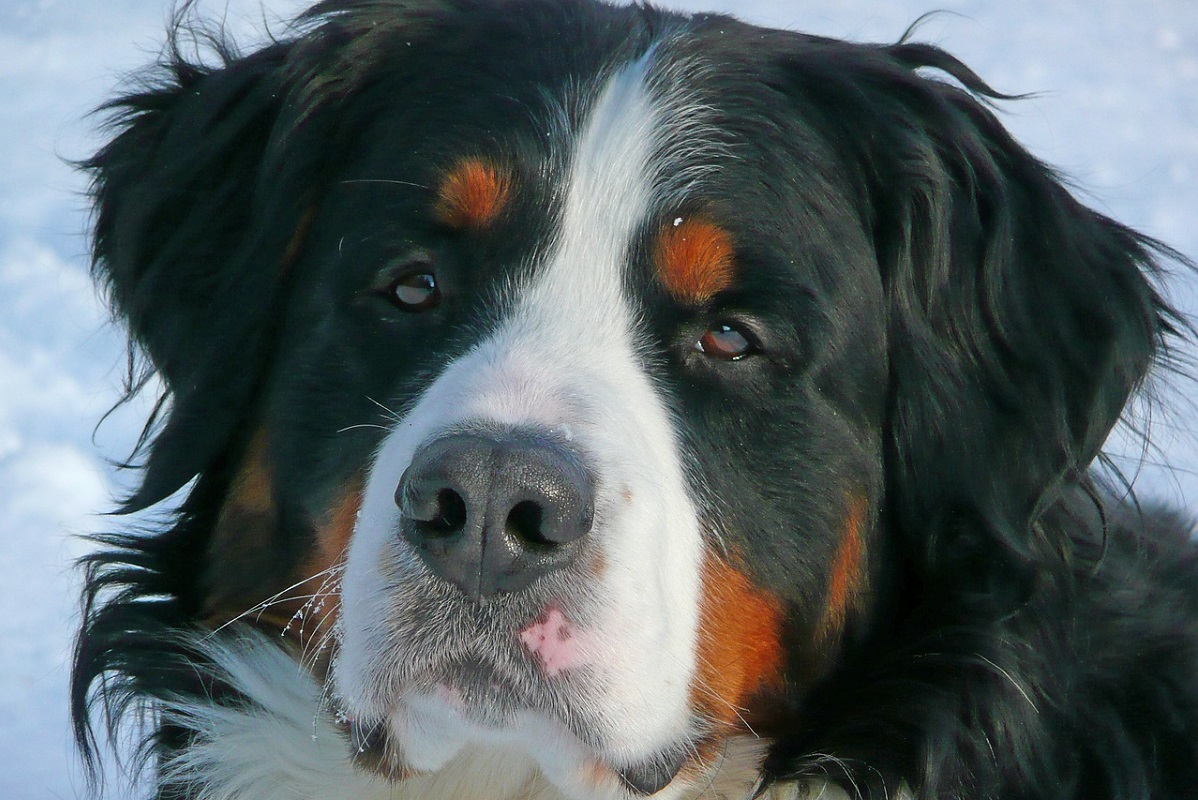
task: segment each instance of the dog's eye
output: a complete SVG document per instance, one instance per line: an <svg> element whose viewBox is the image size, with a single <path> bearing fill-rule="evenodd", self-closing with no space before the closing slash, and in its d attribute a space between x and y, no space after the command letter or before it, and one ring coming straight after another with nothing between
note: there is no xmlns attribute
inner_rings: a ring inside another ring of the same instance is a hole
<svg viewBox="0 0 1198 800"><path fill-rule="evenodd" d="M714 326L706 332L695 344L695 348L707 356L727 360L738 360L757 352L757 348L747 334L736 326L722 323Z"/></svg>
<svg viewBox="0 0 1198 800"><path fill-rule="evenodd" d="M424 311L435 307L440 304L441 294L435 274L431 270L419 269L404 274L391 284L389 291L389 298L394 305L405 311Z"/></svg>

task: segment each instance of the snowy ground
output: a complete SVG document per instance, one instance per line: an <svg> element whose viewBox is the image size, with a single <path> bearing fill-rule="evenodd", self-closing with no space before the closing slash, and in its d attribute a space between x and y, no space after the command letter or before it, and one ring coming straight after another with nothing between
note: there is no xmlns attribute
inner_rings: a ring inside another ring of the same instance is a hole
<svg viewBox="0 0 1198 800"><path fill-rule="evenodd" d="M85 157L98 141L86 112L114 89L123 73L151 59L165 25L167 0L0 0L0 566L0 734L0 799L74 797L81 789L67 739L65 670L78 586L69 564L83 549L74 536L109 524L99 515L123 481L105 461L127 455L145 406L133 406L116 414L93 434L94 424L117 397L123 356L121 332L113 329L87 280L83 183L61 159ZM1007 121L1025 143L1085 186L1092 204L1198 257L1198 4L1191 0L790 0L680 0L666 4L692 10L724 8L756 21L856 39L893 40L917 15L935 8L951 11L926 23L920 35L956 52L1003 92L1041 92L1039 98L1010 106ZM1145 460L1173 463L1173 473L1146 465L1137 484L1141 492L1198 507L1198 417L1183 386L1172 390L1169 403L1182 409L1171 419L1154 419L1154 437L1160 450ZM233 29L250 32L297 9L298 0L234 0L227 8ZM1173 283L1175 300L1198 314L1198 281L1191 277ZM200 5L217 17L227 9L223 0L204 0Z"/></svg>

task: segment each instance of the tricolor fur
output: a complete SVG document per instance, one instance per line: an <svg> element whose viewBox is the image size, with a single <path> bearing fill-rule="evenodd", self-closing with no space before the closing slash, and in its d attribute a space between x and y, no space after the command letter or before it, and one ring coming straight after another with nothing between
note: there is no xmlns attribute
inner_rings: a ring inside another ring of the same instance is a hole
<svg viewBox="0 0 1198 800"><path fill-rule="evenodd" d="M1168 249L1077 203L1049 170L1014 143L986 105L997 94L948 53L923 44L865 45L591 0L325 0L283 39L247 56L222 47L218 66L187 63L177 34L157 84L118 100L115 137L94 158L96 271L168 394L147 439L143 483L123 509L171 508L162 530L107 538L91 559L73 695L78 738L91 753L90 705L102 704L113 733L131 707L146 708L155 797L230 800L366 798L542 800L729 798L1187 798L1198 782L1198 576L1191 522L1166 511L1124 505L1088 474L1104 439L1176 331L1185 327L1152 285Z"/></svg>

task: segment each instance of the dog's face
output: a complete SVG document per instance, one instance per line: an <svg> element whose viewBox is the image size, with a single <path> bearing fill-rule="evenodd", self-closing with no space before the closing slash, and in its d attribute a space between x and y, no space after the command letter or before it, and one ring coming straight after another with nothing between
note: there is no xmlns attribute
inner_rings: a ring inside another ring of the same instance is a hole
<svg viewBox="0 0 1198 800"><path fill-rule="evenodd" d="M587 794L583 775L616 771L639 789L657 791L692 756L753 725L790 678L806 682L835 649L846 617L865 587L865 544L880 480L880 424L886 384L882 290L864 223L829 205L849 191L823 158L804 166L724 124L720 92L740 87L674 82L707 66L665 42L646 52L637 47L556 79L519 62L489 80L457 85L448 65L414 86L385 84L388 97L351 160L333 173L295 269L304 275L277 372L285 377L265 435L286 429L303 450L278 459L277 482L289 487L314 468L338 477L310 494L304 517L339 521L318 533L324 552L349 552L341 577L341 634L332 672L338 697L357 726L385 737L395 761L413 771L437 770L471 742L504 740L533 750L549 774ZM374 453L335 465L348 432L366 424ZM803 137L801 126L759 104L784 141ZM798 196L789 186L826 181L830 197ZM454 110L444 120L409 113L419 102Z"/></svg>
<svg viewBox="0 0 1198 800"><path fill-rule="evenodd" d="M245 614L280 628L319 659L355 744L392 780L439 770L477 747L522 751L572 797L622 796L697 783L733 739L793 726L809 693L870 629L900 571L932 568L918 553L901 565L891 552L958 514L1025 515L1045 485L1091 456L1147 359L1151 336L1148 291L1126 255L1091 274L1077 267L1122 233L1075 204L966 92L915 75L914 66L941 66L968 84L976 80L956 62L914 49L859 46L640 9L530 2L517 9L468 4L330 6L307 35L193 80L168 109L146 109L98 160L98 246L119 303L175 395L175 408L152 453L142 505L200 473L194 497L217 498L195 550L200 566L185 594L197 617L218 625ZM1073 312L1121 283L1128 300ZM1018 459L1020 475L993 478Z"/></svg>
<svg viewBox="0 0 1198 800"><path fill-rule="evenodd" d="M810 645L796 651L807 671L833 646L861 584L870 503L877 493L885 360L881 287L861 224L753 179L769 172L770 155L726 130L704 127L707 99L670 86L664 54L651 53L525 99L504 125L502 83L483 89L475 111L434 127L404 112L409 96L373 130L357 162L339 174L316 219L303 267L319 272L297 322L321 319L285 371L345 360L346 331L358 331L363 382L299 387L278 412L323 403L366 411L303 435L336 441L329 431L373 420L388 429L363 474L361 500L341 584L343 633L333 671L338 692L355 721L384 726L406 766L436 770L472 739L509 738L536 747L548 768L571 780L589 758L656 790L697 746L748 724L760 695L780 691L787 666L782 637L799 636ZM812 176L780 163L780 186ZM770 230L757 219L764 207L773 214Z"/></svg>

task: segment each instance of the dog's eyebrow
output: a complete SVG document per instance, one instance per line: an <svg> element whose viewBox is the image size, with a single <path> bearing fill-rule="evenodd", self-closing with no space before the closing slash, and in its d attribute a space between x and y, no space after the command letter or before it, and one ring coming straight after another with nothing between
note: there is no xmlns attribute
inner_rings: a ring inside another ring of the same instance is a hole
<svg viewBox="0 0 1198 800"><path fill-rule="evenodd" d="M438 189L435 211L438 220L449 227L460 229L478 229L488 227L502 213L509 200L511 192L511 180L505 173L488 161L481 158L465 158L456 163L446 174Z"/></svg>
<svg viewBox="0 0 1198 800"><path fill-rule="evenodd" d="M735 276L734 249L732 238L729 232L705 216L686 217L678 216L665 224L658 234L654 249L654 261L659 279L666 289L679 300L689 305L700 305L730 286Z"/></svg>

